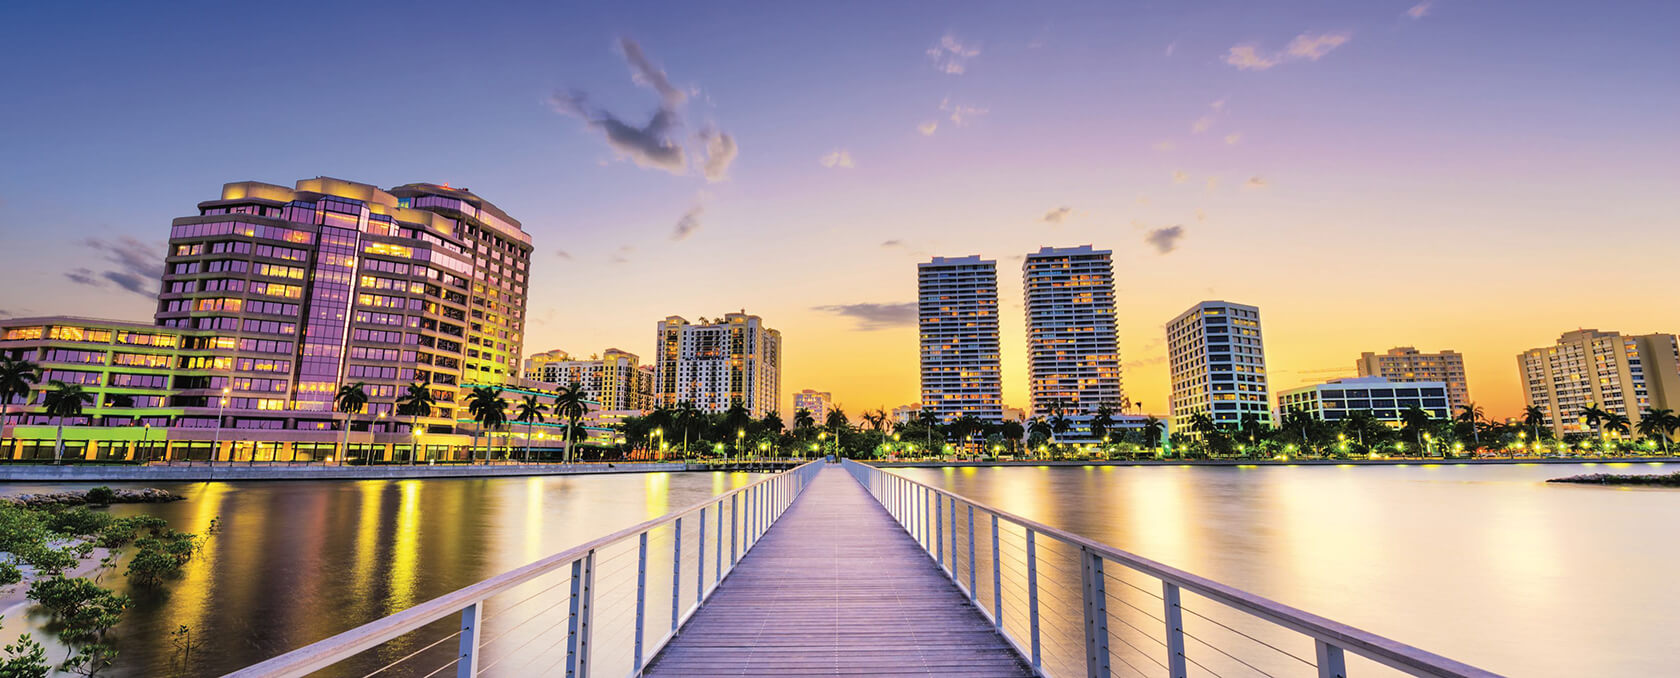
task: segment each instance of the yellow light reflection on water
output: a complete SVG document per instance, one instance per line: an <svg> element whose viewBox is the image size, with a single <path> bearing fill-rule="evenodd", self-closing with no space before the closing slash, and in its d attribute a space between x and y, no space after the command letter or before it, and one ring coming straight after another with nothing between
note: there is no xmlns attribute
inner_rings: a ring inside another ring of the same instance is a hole
<svg viewBox="0 0 1680 678"><path fill-rule="evenodd" d="M354 591L363 596L367 594L374 577L381 539L381 507L384 491L390 481L376 480L357 481L356 486L360 493L360 503L354 545L355 566L351 570Z"/></svg>
<svg viewBox="0 0 1680 678"><path fill-rule="evenodd" d="M171 588L172 605L182 619L171 620L173 624L186 624L196 634L207 630L207 620L211 612L209 602L215 589L213 580L221 544L212 535L201 552L186 563L179 586ZM204 535L208 530L212 521L218 518L231 487L226 483L209 482L191 499L195 509L183 531Z"/></svg>
<svg viewBox="0 0 1680 678"><path fill-rule="evenodd" d="M534 561L545 555L543 547L543 493L546 479L540 476L533 476L526 479L525 486L525 501L524 536L523 540L524 556L527 562Z"/></svg>
<svg viewBox="0 0 1680 678"><path fill-rule="evenodd" d="M669 498L670 474L665 472L658 472L645 474L644 486L645 500L645 516L650 518L664 515L669 512L670 496Z"/></svg>
<svg viewBox="0 0 1680 678"><path fill-rule="evenodd" d="M420 496L423 486L420 480L399 480L400 499L393 542L389 593L387 609L391 613L405 609L414 603L419 558Z"/></svg>

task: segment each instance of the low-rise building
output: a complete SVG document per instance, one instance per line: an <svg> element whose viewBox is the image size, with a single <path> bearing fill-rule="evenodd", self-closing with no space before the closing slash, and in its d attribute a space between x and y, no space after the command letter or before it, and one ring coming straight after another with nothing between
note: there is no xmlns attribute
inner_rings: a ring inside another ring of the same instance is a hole
<svg viewBox="0 0 1680 678"><path fill-rule="evenodd" d="M1347 418L1354 412L1368 412L1374 419L1398 426L1404 412L1414 407L1421 409L1437 420L1451 417L1448 385L1444 382L1400 382L1378 377L1336 379L1323 383L1281 391L1277 396L1279 416L1298 409L1328 422L1336 422Z"/></svg>
<svg viewBox="0 0 1680 678"><path fill-rule="evenodd" d="M832 407L833 399L831 393L816 391L812 389L805 389L794 394L794 402L795 412L801 409L808 410L811 414L814 420L820 423L826 421L827 414Z"/></svg>

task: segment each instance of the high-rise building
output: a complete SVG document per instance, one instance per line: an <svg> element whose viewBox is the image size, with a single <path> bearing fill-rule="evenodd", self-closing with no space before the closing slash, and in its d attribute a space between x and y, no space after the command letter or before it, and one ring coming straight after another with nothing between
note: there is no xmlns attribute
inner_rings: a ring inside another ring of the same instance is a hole
<svg viewBox="0 0 1680 678"><path fill-rule="evenodd" d="M1441 381L1397 381L1378 376L1336 379L1320 384L1310 385L1282 391L1278 395L1278 412L1283 413L1298 409L1313 415L1324 421L1335 422L1345 419L1354 412L1366 412L1375 419L1393 426L1399 426L1404 412L1414 407L1421 409L1436 419L1449 419L1449 386Z"/></svg>
<svg viewBox="0 0 1680 678"><path fill-rule="evenodd" d="M254 182L226 183L218 199L199 203L198 214L173 220L153 326L74 318L8 320L0 352L50 363L86 360L73 378L102 396L85 416L92 427L135 426L166 429L157 435L169 454L199 458L275 460L394 454L394 447L426 442L442 456L467 440L462 392L475 385L516 385L523 338L531 240L514 218L467 190L432 184L410 184L385 190L369 185L318 176L290 187ZM332 407L340 387L361 383L370 402L351 422L350 451L342 450L344 417ZM398 414L393 406L405 387L422 382L437 402L429 417ZM89 428L66 436L98 445L124 436ZM90 347L61 350L54 341L85 341ZM237 436L220 434L223 428L241 429Z"/></svg>
<svg viewBox="0 0 1680 678"><path fill-rule="evenodd" d="M1204 301L1192 307L1168 323L1166 328L1170 370L1172 431L1191 432L1190 419L1197 414L1206 413L1217 425L1239 427L1246 415L1253 415L1263 423L1271 420L1259 311L1257 307L1221 301Z"/></svg>
<svg viewBox="0 0 1680 678"><path fill-rule="evenodd" d="M822 392L811 389L805 389L794 394L794 406L796 414L799 409L808 410L816 422L820 425L824 422L833 402L832 394L828 392Z"/></svg>
<svg viewBox="0 0 1680 678"><path fill-rule="evenodd" d="M1024 293L1031 415L1048 416L1057 411L1082 423L1103 406L1118 414L1123 408L1122 376L1117 334L1111 252L1086 246L1067 248L1046 247L1026 256L1023 263Z"/></svg>
<svg viewBox="0 0 1680 678"><path fill-rule="evenodd" d="M651 385L643 390L643 373L638 355L610 347L601 354L587 359L576 358L559 349L533 355L525 361L525 378L564 387L574 383L579 384L590 399L596 401L606 410L640 410L651 396Z"/></svg>
<svg viewBox="0 0 1680 678"><path fill-rule="evenodd" d="M1449 350L1433 353L1424 353L1411 346L1393 348L1382 354L1363 352L1356 365L1360 377L1381 377L1394 382L1443 382L1448 390L1449 407L1454 410L1471 402L1469 397L1462 354Z"/></svg>
<svg viewBox="0 0 1680 678"><path fill-rule="evenodd" d="M668 406L688 401L706 412L723 412L738 403L756 418L778 409L782 345L780 332L765 326L761 318L742 311L708 322L703 317L698 325L673 315L658 323L656 351L658 358L655 392L660 403Z"/></svg>
<svg viewBox="0 0 1680 678"><path fill-rule="evenodd" d="M401 388L416 381L432 385L441 404L433 425L450 428L460 388L470 385L498 385L516 379L521 355L531 239L514 219L468 190L430 184L409 184L385 191L370 185L323 177L298 181L295 188L252 182L227 183L219 199L199 203L199 215L174 219L155 319L160 326L214 331L219 356L176 376L174 400L194 414L207 415L224 387L233 392L225 424L238 428L314 428L331 426L334 394L345 384L364 383L370 397L369 414L390 413Z"/></svg>
<svg viewBox="0 0 1680 678"><path fill-rule="evenodd" d="M918 265L921 390L921 409L936 413L944 423L969 413L982 421L997 423L1002 420L1002 399L996 262L970 256L958 258L937 257Z"/></svg>
<svg viewBox="0 0 1680 678"><path fill-rule="evenodd" d="M1589 328L1563 334L1554 346L1531 349L1517 356L1527 405L1540 408L1557 434L1592 431L1593 427L1584 420L1581 412L1592 404L1604 411L1625 416L1636 425L1648 409L1680 409L1680 347L1674 334L1626 335Z"/></svg>

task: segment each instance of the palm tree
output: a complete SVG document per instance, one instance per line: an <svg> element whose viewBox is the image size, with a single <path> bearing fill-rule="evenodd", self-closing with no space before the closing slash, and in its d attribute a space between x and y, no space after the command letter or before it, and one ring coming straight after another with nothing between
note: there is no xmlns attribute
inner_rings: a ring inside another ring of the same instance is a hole
<svg viewBox="0 0 1680 678"><path fill-rule="evenodd" d="M474 434L474 447L476 448L478 435L484 432L485 440L485 459L488 463L490 456L490 430L505 420L506 402L501 399L502 389L485 386L473 387L467 399L468 412L477 423ZM476 462L476 449L472 459Z"/></svg>
<svg viewBox="0 0 1680 678"><path fill-rule="evenodd" d="M1411 431L1416 442L1421 449L1424 444L1423 440L1424 430L1430 426L1433 418L1428 411L1414 405L1401 412L1401 420L1405 429Z"/></svg>
<svg viewBox="0 0 1680 678"><path fill-rule="evenodd" d="M26 403L34 385L39 383L40 375L38 366L26 360L16 359L6 356L0 356L0 443L3 443L3 433L10 403L14 398L21 399Z"/></svg>
<svg viewBox="0 0 1680 678"><path fill-rule="evenodd" d="M796 411L794 418L794 427L796 431L808 431L816 426L814 415L809 409L801 408Z"/></svg>
<svg viewBox="0 0 1680 678"><path fill-rule="evenodd" d="M1530 405L1525 408L1524 413L1524 424L1529 427L1536 443L1540 442L1541 436L1539 432L1540 427L1548 424L1545 412L1538 406Z"/></svg>
<svg viewBox="0 0 1680 678"><path fill-rule="evenodd" d="M1188 424L1189 429L1202 437L1204 441L1210 438L1218 432L1219 428L1214 419L1205 412L1196 412L1189 417Z"/></svg>
<svg viewBox="0 0 1680 678"><path fill-rule="evenodd" d="M1000 433L1005 439L1010 441L1011 452L1014 452L1016 443L1021 442L1021 438L1025 435L1025 428L1019 421L1011 420L1003 422L1000 428Z"/></svg>
<svg viewBox="0 0 1680 678"><path fill-rule="evenodd" d="M1484 418L1484 409L1472 402L1460 406L1460 411L1457 418L1460 422L1467 424L1472 433L1474 446L1479 448L1479 424Z"/></svg>
<svg viewBox="0 0 1680 678"><path fill-rule="evenodd" d="M342 386L335 396L335 409L345 414L341 451L340 463L348 463L349 459L348 440L353 415L362 411L368 401L368 397L364 382L357 382L349 385Z"/></svg>
<svg viewBox="0 0 1680 678"><path fill-rule="evenodd" d="M966 445L967 440L976 432L982 430L986 424L970 413L966 413L952 421L950 426L952 433L956 436L959 445Z"/></svg>
<svg viewBox="0 0 1680 678"><path fill-rule="evenodd" d="M1152 416L1148 416L1145 420L1143 433L1145 446L1150 449L1159 449L1163 431L1164 422Z"/></svg>
<svg viewBox="0 0 1680 678"><path fill-rule="evenodd" d="M865 411L861 416L867 425L876 433L881 433L885 430L889 417L884 411L880 409Z"/></svg>
<svg viewBox="0 0 1680 678"><path fill-rule="evenodd" d="M931 448L931 439L935 430L940 424L940 419L937 413L925 407L917 411L916 420L924 429L926 433L926 446L924 450Z"/></svg>
<svg viewBox="0 0 1680 678"><path fill-rule="evenodd" d="M1052 431L1051 444L1059 444L1057 436L1071 430L1073 424L1072 420L1065 416L1065 410L1063 406L1060 402L1055 402L1050 409L1050 415L1047 421Z"/></svg>
<svg viewBox="0 0 1680 678"><path fill-rule="evenodd" d="M135 407L135 401L132 395L124 394L112 394L107 396L107 406L114 408L120 408L125 409Z"/></svg>
<svg viewBox="0 0 1680 678"><path fill-rule="evenodd" d="M1049 439L1053 437L1054 433L1053 427L1042 418L1034 418L1028 424L1026 428L1029 436L1035 436L1045 439Z"/></svg>
<svg viewBox="0 0 1680 678"><path fill-rule="evenodd" d="M683 453L686 458L689 451L688 447L690 434L693 428L705 419L703 412L690 401L681 401L674 407L672 413L674 424L683 430Z"/></svg>
<svg viewBox="0 0 1680 678"><path fill-rule="evenodd" d="M572 447L578 423L588 412L586 394L581 384L576 381L559 390L556 396L553 413L568 423L565 434L563 457L566 463L572 463ZM682 417L681 405L679 406L677 417ZM692 409L692 404L686 402L682 404ZM685 449L687 431L685 427Z"/></svg>
<svg viewBox="0 0 1680 678"><path fill-rule="evenodd" d="M404 394L397 400L397 414L411 416L411 425L410 432L413 433L418 427L418 419L422 417L429 417L435 404L435 398L426 384L416 382L406 387ZM417 451L411 448L410 465L416 463Z"/></svg>
<svg viewBox="0 0 1680 678"><path fill-rule="evenodd" d="M1090 422L1089 427L1091 433L1094 438L1101 440L1105 439L1108 431L1114 425L1113 412L1108 406L1104 405L1099 407Z"/></svg>
<svg viewBox="0 0 1680 678"><path fill-rule="evenodd" d="M1604 428L1605 432L1617 434L1617 438L1630 432L1630 418L1623 414L1612 412L1607 412L1603 418ZM1601 452L1604 450L1601 445Z"/></svg>
<svg viewBox="0 0 1680 678"><path fill-rule="evenodd" d="M1654 408L1646 410L1638 425L1639 434L1648 438L1656 436L1661 437L1664 454L1668 452L1670 433L1676 428L1680 428L1680 417L1675 414L1673 410L1664 408Z"/></svg>
<svg viewBox="0 0 1680 678"><path fill-rule="evenodd" d="M530 442L533 424L542 422L548 409L534 394L527 394L524 399L520 402L516 411L516 420L526 423L527 432L525 450L525 462L530 462Z"/></svg>
<svg viewBox="0 0 1680 678"><path fill-rule="evenodd" d="M1609 413L1602 409L1595 403L1590 403L1580 411L1580 418L1589 426L1597 430L1604 419Z"/></svg>
<svg viewBox="0 0 1680 678"><path fill-rule="evenodd" d="M94 396L84 391L82 386L51 380L49 384L49 389L45 395L43 403L47 415L55 417L57 425L57 441L55 449L55 463L61 463L63 454L63 436L64 418L81 416L83 406L94 402Z"/></svg>

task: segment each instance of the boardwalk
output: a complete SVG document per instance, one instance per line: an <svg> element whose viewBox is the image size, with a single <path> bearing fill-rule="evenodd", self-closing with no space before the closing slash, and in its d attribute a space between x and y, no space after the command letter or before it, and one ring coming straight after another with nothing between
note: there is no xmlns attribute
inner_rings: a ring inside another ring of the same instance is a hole
<svg viewBox="0 0 1680 678"><path fill-rule="evenodd" d="M877 502L840 467L827 467L667 647L650 663L646 676L753 675L915 675L1026 676L1033 675L1006 642Z"/></svg>

